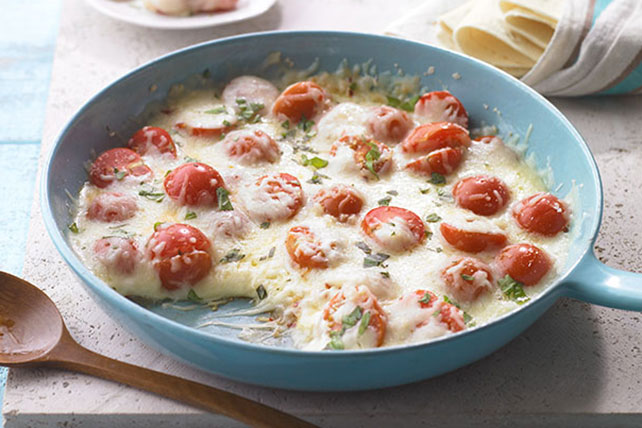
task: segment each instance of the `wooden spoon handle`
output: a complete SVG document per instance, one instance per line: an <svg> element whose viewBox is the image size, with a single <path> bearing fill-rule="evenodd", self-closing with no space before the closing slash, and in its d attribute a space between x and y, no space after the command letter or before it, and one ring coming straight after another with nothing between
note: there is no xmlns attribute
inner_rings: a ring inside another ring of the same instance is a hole
<svg viewBox="0 0 642 428"><path fill-rule="evenodd" d="M73 340L66 331L65 337L51 353L45 362L56 367L79 372L118 382L147 391L212 412L219 413L247 424L253 427L293 427L310 428L316 426L302 420L262 404L228 392L185 379L115 360L93 352L83 347Z"/></svg>

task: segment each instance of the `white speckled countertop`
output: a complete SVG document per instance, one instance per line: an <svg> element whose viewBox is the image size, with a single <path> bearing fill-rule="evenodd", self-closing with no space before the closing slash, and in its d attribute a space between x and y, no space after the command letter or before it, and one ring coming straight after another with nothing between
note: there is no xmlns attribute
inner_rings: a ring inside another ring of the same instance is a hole
<svg viewBox="0 0 642 428"><path fill-rule="evenodd" d="M247 386L197 371L152 350L122 329L96 306L56 252L45 231L36 198L32 212L24 276L42 287L60 307L73 335L87 347L119 359L209 383L277 407L325 427L420 426L580 426L585 427L642 426L642 314L602 308L570 300L561 300L521 336L499 351L474 364L438 378L403 387L359 393L302 393ZM132 68L163 53L198 42L244 32L278 29L337 29L380 32L385 25L421 0L283 0L260 18L215 29L180 32L166 32L136 28L98 15L80 0L65 0L55 59L43 141L45 151L69 116L101 87ZM4 414L7 428L42 426L108 427L119 426L154 427L240 426L224 417L204 413L130 388L76 374L42 369L11 369L5 397ZM642 134L639 130L642 119L642 96L632 97L553 100L585 137L597 159L605 186L605 214L596 252L610 266L642 272L642 193L638 190L642 177Z"/></svg>

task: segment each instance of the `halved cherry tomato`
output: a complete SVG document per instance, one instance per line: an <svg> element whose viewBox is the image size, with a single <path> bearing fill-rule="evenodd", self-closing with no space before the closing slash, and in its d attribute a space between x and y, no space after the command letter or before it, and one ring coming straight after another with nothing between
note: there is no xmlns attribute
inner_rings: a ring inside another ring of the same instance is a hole
<svg viewBox="0 0 642 428"><path fill-rule="evenodd" d="M94 161L90 169L89 174L90 182L100 188L104 188L115 181L120 180L129 175L134 176L142 176L152 174L151 169L145 165L141 157L135 152L127 148L115 148L104 152Z"/></svg>
<svg viewBox="0 0 642 428"><path fill-rule="evenodd" d="M469 146L471 141L467 130L459 125L448 122L436 122L418 126L406 137L402 143L402 150L407 153L426 154L445 147L460 148L462 149Z"/></svg>
<svg viewBox="0 0 642 428"><path fill-rule="evenodd" d="M309 268L324 269L328 267L329 261L327 256L322 248L322 244L311 230L306 226L295 226L289 230L285 244L288 252L293 262L303 268Z"/></svg>
<svg viewBox="0 0 642 428"><path fill-rule="evenodd" d="M423 222L416 214L409 210L403 208L392 206L380 206L369 211L364 217L361 224L362 229L364 233L384 248L394 251L400 251L409 249L421 243L425 237L425 227Z"/></svg>
<svg viewBox="0 0 642 428"><path fill-rule="evenodd" d="M373 293L365 286L357 286L353 293L348 293L349 299L346 298L346 293L340 291L331 298L324 310L323 317L331 331L337 332L345 329L354 328L361 329L361 322L366 315L368 323L365 327L366 331L371 331L375 336L375 346L378 347L382 345L384 341L387 327L387 317ZM352 313L357 307L361 309L361 319L357 320L355 324L351 325L347 324L345 318L339 319L335 316L337 312L348 314ZM339 310L346 305L349 305L348 311Z"/></svg>
<svg viewBox="0 0 642 428"><path fill-rule="evenodd" d="M98 240L94 245L94 252L98 261L102 263L108 270L121 274L126 275L132 274L140 258L136 243L132 239L121 237L107 237Z"/></svg>
<svg viewBox="0 0 642 428"><path fill-rule="evenodd" d="M226 104L238 109L240 104L236 101L242 99L249 104L262 104L264 107L260 110L260 114L266 114L270 110L274 100L278 97L279 93L278 89L270 82L259 77L247 75L235 78L226 85L222 93L222 98Z"/></svg>
<svg viewBox="0 0 642 428"><path fill-rule="evenodd" d="M453 188L452 193L457 204L461 207L469 210L476 214L484 216L490 216L495 214L501 210L508 202L510 198L510 193L506 184L498 178L484 175L462 178Z"/></svg>
<svg viewBox="0 0 642 428"><path fill-rule="evenodd" d="M293 123L299 122L302 118L311 119L322 110L327 97L326 93L320 86L313 82L309 81L302 81L289 86L276 99L272 107L272 111L275 116L286 119Z"/></svg>
<svg viewBox="0 0 642 428"><path fill-rule="evenodd" d="M510 275L510 277L526 286L531 286L537 284L551 269L552 263L548 255L541 249L533 245L526 243L521 243L508 246L499 253L496 258L496 264L502 275Z"/></svg>
<svg viewBox="0 0 642 428"><path fill-rule="evenodd" d="M496 249L505 245L507 241L507 237L502 233L492 233L461 229L444 222L440 226L440 231L444 239L452 246L459 250L471 253L476 253Z"/></svg>
<svg viewBox="0 0 642 428"><path fill-rule="evenodd" d="M152 234L146 245L146 252L153 266L158 273L163 287L169 290L174 290L182 287L195 285L209 273L212 267L210 251L211 244L208 238L197 228L184 224L172 224L165 227L161 226Z"/></svg>
<svg viewBox="0 0 642 428"><path fill-rule="evenodd" d="M262 192L262 195L258 195L256 199L260 201L267 198L262 207L258 207L261 211L258 215L264 220L283 220L291 218L296 215L303 205L303 201L304 197L301 185L297 178L287 173L279 173L275 174L265 175L257 179L256 184L258 192Z"/></svg>
<svg viewBox="0 0 642 428"><path fill-rule="evenodd" d="M539 192L520 201L513 209L513 215L519 225L524 229L530 232L540 234L546 236L553 236L566 229L569 222L569 210L565 203L550 193Z"/></svg>
<svg viewBox="0 0 642 428"><path fill-rule="evenodd" d="M370 177L374 175L383 174L392 169L393 162L391 149L384 144L376 140L363 137L353 136L345 136L331 146L330 156L335 156L340 144L351 149L354 153L353 157L355 162L359 167L362 173L366 177Z"/></svg>
<svg viewBox="0 0 642 428"><path fill-rule="evenodd" d="M410 162L405 167L419 174L430 176L433 172L445 175L452 173L460 165L462 158L462 150L458 148L445 147L434 151L429 154L418 159Z"/></svg>
<svg viewBox="0 0 642 428"><path fill-rule="evenodd" d="M415 125L412 120L405 111L387 106L380 106L371 110L367 119L367 128L376 140L383 141L389 143L396 143L402 140Z"/></svg>
<svg viewBox="0 0 642 428"><path fill-rule="evenodd" d="M490 266L475 258L468 257L464 257L453 260L451 264L444 269L441 274L450 294L458 301L470 302L475 300L482 294L490 290L493 283L493 278Z"/></svg>
<svg viewBox="0 0 642 428"><path fill-rule="evenodd" d="M279 147L274 139L264 132L260 130L241 130L231 132L224 137L223 144L224 148L228 156L238 159L241 163L250 165L262 162L275 162L279 159L280 155Z"/></svg>
<svg viewBox="0 0 642 428"><path fill-rule="evenodd" d="M146 126L134 133L128 142L129 147L140 155L144 155L151 150L155 150L161 154L170 153L174 159L176 156L176 148L172 138L168 132L158 127Z"/></svg>
<svg viewBox="0 0 642 428"><path fill-rule="evenodd" d="M453 305L444 301L439 300L437 296L430 291L424 290L416 290L411 298L415 299L422 309L426 309L426 315L425 319L417 324L417 328L421 327L429 323L435 318L439 321L446 325L449 330L453 332L461 331L465 328L465 324L462 311ZM407 298L403 296L401 299Z"/></svg>
<svg viewBox="0 0 642 428"><path fill-rule="evenodd" d="M208 165L198 162L192 162L181 165L170 172L165 178L164 185L165 191L169 197L181 205L196 206L203 206L216 204L218 200L217 193L217 189L224 186L224 181L218 172Z"/></svg>
<svg viewBox="0 0 642 428"><path fill-rule="evenodd" d="M450 122L455 123L467 129L469 120L467 112L461 102L453 95L447 91L435 91L422 95L415 105L414 110L415 115L425 120L432 122Z"/></svg>
<svg viewBox="0 0 642 428"><path fill-rule="evenodd" d="M113 222L126 220L134 216L137 210L136 200L130 196L114 192L106 192L100 194L93 199L87 210L87 218L104 222Z"/></svg>
<svg viewBox="0 0 642 428"><path fill-rule="evenodd" d="M327 189L322 189L314 196L314 200L321 205L325 213L331 215L341 222L346 221L350 216L358 214L361 210L363 205L363 200L361 195L353 187L340 184Z"/></svg>

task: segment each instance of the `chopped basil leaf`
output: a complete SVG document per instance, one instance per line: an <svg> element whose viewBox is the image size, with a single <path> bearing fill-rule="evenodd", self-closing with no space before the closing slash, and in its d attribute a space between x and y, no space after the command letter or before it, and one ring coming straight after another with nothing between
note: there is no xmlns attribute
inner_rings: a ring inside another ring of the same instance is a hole
<svg viewBox="0 0 642 428"><path fill-rule="evenodd" d="M116 179L120 181L120 180L124 179L127 173L126 171L118 170L118 168L114 168L114 172Z"/></svg>
<svg viewBox="0 0 642 428"><path fill-rule="evenodd" d="M308 183L313 184L322 184L322 178L329 179L330 177L326 175L318 173L316 170L311 178L312 179L307 180Z"/></svg>
<svg viewBox="0 0 642 428"><path fill-rule="evenodd" d="M380 158L381 154L376 144L368 141L368 145L372 148L365 154L365 165L368 170L378 179L379 177L374 167L375 162Z"/></svg>
<svg viewBox="0 0 642 428"><path fill-rule="evenodd" d="M444 302L451 304L457 307L458 308L460 308L460 305L450 299L448 296L444 295L443 298Z"/></svg>
<svg viewBox="0 0 642 428"><path fill-rule="evenodd" d="M421 187L419 190L421 194L425 194L429 193L430 189L430 188L421 189Z"/></svg>
<svg viewBox="0 0 642 428"><path fill-rule="evenodd" d="M379 206L389 206L390 203L392 199L392 197L388 196L379 200L378 203Z"/></svg>
<svg viewBox="0 0 642 428"><path fill-rule="evenodd" d="M398 196L398 192L395 190L390 190L386 192L388 194L394 196Z"/></svg>
<svg viewBox="0 0 642 428"><path fill-rule="evenodd" d="M77 224L74 222L68 226L69 230L73 233L79 233L79 230Z"/></svg>
<svg viewBox="0 0 642 428"><path fill-rule="evenodd" d="M202 302L202 298L199 296L197 294L193 289L190 289L187 296L187 300L188 300L195 303L200 303Z"/></svg>
<svg viewBox="0 0 642 428"><path fill-rule="evenodd" d="M364 259L363 263L363 267L367 268L372 267L378 266L382 266L383 262L385 262L390 256L386 254L382 253L378 253L374 254L368 254Z"/></svg>
<svg viewBox="0 0 642 428"><path fill-rule="evenodd" d="M248 122L249 123L256 123L260 121L260 117L259 112L264 108L264 104L260 103L248 103L244 98L240 98L236 100L239 111L238 116L239 120Z"/></svg>
<svg viewBox="0 0 642 428"><path fill-rule="evenodd" d="M387 104L392 107L401 109L410 112L414 112L414 107L421 96L417 95L411 98L404 101L394 97L387 96Z"/></svg>
<svg viewBox="0 0 642 428"><path fill-rule="evenodd" d="M446 183L446 179L443 175L436 172L432 172L431 177L429 180L430 183L437 185L444 184Z"/></svg>
<svg viewBox="0 0 642 428"><path fill-rule="evenodd" d="M330 341L327 346L331 349L336 350L342 350L344 349L344 345L341 337L343 332L344 331L334 331L330 333Z"/></svg>
<svg viewBox="0 0 642 428"><path fill-rule="evenodd" d="M163 201L165 194L162 192L156 192L152 191L141 190L138 194L143 197L145 197L145 198L159 203Z"/></svg>
<svg viewBox="0 0 642 428"><path fill-rule="evenodd" d="M469 281L469 282L474 280L474 277L470 275L465 274L461 274L462 279L466 280L464 281Z"/></svg>
<svg viewBox="0 0 642 428"><path fill-rule="evenodd" d="M316 157L310 158L308 158L304 153L301 158L301 164L304 166L312 166L316 169L320 169L325 167L328 165L328 161L315 156Z"/></svg>
<svg viewBox="0 0 642 428"><path fill-rule="evenodd" d="M371 249L365 242L361 241L360 241L355 244L357 248L361 249L364 253L369 254L371 254L372 250Z"/></svg>
<svg viewBox="0 0 642 428"><path fill-rule="evenodd" d="M229 194L228 190L223 187L218 187L216 191L217 195L218 203L218 209L221 211L230 211L234 209L230 200L229 199Z"/></svg>
<svg viewBox="0 0 642 428"><path fill-rule="evenodd" d="M270 227L271 223L268 221L261 223L259 227L262 229L268 229Z"/></svg>
<svg viewBox="0 0 642 428"><path fill-rule="evenodd" d="M197 218L197 214L194 212L189 211L185 216L185 220L189 220Z"/></svg>
<svg viewBox="0 0 642 428"><path fill-rule="evenodd" d="M306 119L305 115L303 115L297 126L301 130L306 133L311 130L315 123L314 121Z"/></svg>
<svg viewBox="0 0 642 428"><path fill-rule="evenodd" d="M155 224L154 222L153 229L154 231L158 231L156 230L164 223L162 222L156 222Z"/></svg>
<svg viewBox="0 0 642 428"><path fill-rule="evenodd" d="M358 334L359 335L363 335L366 331L369 324L370 319L371 315L370 311L367 311L363 316L359 325Z"/></svg>
<svg viewBox="0 0 642 428"><path fill-rule="evenodd" d="M505 277L498 280L498 284L504 295L508 298L520 304L526 303L529 299L526 295L523 289L523 284L513 279L510 275L506 275Z"/></svg>
<svg viewBox="0 0 642 428"><path fill-rule="evenodd" d="M171 168L170 170L167 170L164 175L164 177L166 177L172 172Z"/></svg>
<svg viewBox="0 0 642 428"><path fill-rule="evenodd" d="M427 239L431 239L433 235L433 232L429 230L425 230L424 232L426 240Z"/></svg>
<svg viewBox="0 0 642 428"><path fill-rule="evenodd" d="M243 254L241 254L240 249L236 248L235 248L231 250L221 259L220 258L220 263L224 263L225 264L233 262L237 262L243 259L246 256Z"/></svg>
<svg viewBox="0 0 642 428"><path fill-rule="evenodd" d="M386 271L381 271L380 274L385 278L390 278L390 273Z"/></svg>
<svg viewBox="0 0 642 428"><path fill-rule="evenodd" d="M267 296L267 292L264 287L263 285L259 285L256 289L257 295L260 301L266 298Z"/></svg>
<svg viewBox="0 0 642 428"><path fill-rule="evenodd" d="M222 122L224 126L229 127L231 126L231 123L227 120L223 120L223 122Z"/></svg>
<svg viewBox="0 0 642 428"><path fill-rule="evenodd" d="M424 295L419 301L420 303L429 304L430 304L432 297L431 293L427 291L426 291Z"/></svg>
<svg viewBox="0 0 642 428"><path fill-rule="evenodd" d="M284 121L281 125L285 130L290 129L290 124L289 120L285 120L287 121Z"/></svg>
<svg viewBox="0 0 642 428"><path fill-rule="evenodd" d="M342 322L342 324L345 328L345 326L352 327L361 319L363 312L361 307L357 306L350 314L343 317Z"/></svg>
<svg viewBox="0 0 642 428"><path fill-rule="evenodd" d="M463 316L464 323L469 327L472 327L476 325L471 315L464 311Z"/></svg>
<svg viewBox="0 0 642 428"><path fill-rule="evenodd" d="M429 214L425 219L427 222L431 223L435 223L441 220L442 218L438 215L435 213L431 213L433 214Z"/></svg>
<svg viewBox="0 0 642 428"><path fill-rule="evenodd" d="M220 114L228 112L225 106L218 106L214 108L209 110L204 111L204 113L209 114Z"/></svg>

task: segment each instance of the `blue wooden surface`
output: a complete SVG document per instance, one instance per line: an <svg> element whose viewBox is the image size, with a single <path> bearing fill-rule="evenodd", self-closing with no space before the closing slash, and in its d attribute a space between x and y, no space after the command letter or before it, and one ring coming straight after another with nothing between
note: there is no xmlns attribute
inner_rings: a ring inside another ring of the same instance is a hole
<svg viewBox="0 0 642 428"><path fill-rule="evenodd" d="M44 116L58 25L61 0L34 0L24 1L0 0L0 132L0 222L2 226L0 232L0 269L20 276L22 270L29 217L33 196ZM0 369L0 396L4 393L5 369Z"/></svg>

